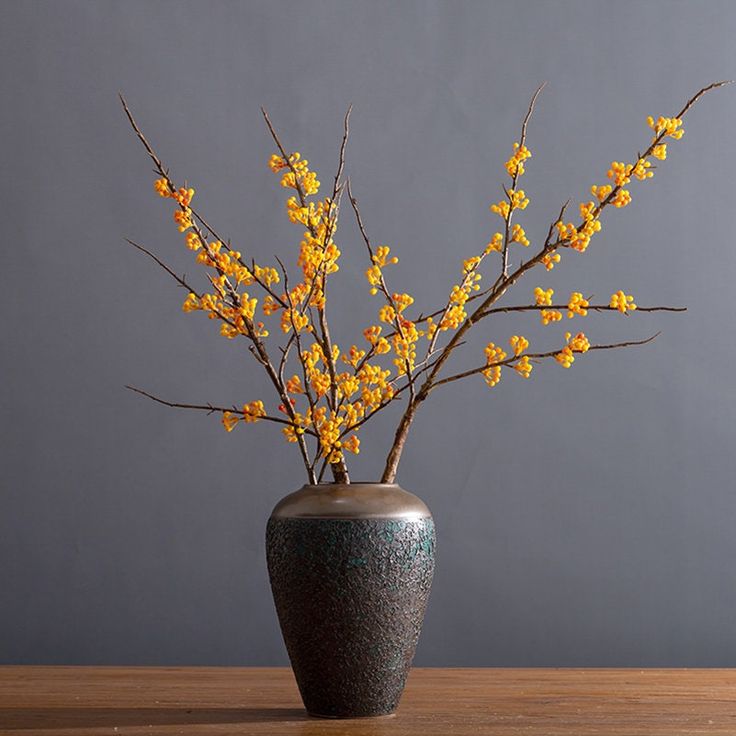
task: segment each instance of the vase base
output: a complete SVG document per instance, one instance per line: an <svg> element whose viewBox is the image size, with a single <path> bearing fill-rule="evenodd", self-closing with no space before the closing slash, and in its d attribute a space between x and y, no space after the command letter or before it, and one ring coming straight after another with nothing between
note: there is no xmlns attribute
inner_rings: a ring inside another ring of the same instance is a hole
<svg viewBox="0 0 736 736"><path fill-rule="evenodd" d="M396 717L396 712L385 713L381 713L373 715L337 715L321 714L307 711L307 714L311 717L319 719L340 720L365 720L388 719Z"/></svg>

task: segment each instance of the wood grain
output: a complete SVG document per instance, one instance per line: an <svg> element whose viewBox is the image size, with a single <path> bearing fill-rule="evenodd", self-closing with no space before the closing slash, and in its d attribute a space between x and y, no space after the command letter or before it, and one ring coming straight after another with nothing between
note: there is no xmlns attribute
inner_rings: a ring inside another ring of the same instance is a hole
<svg viewBox="0 0 736 736"><path fill-rule="evenodd" d="M397 715L380 719L331 721L309 718L302 709L291 671L284 668L130 668L108 667L8 667L0 667L0 733L4 736L67 736L71 734L162 735L177 734L259 736L273 735L410 736L528 735L561 736L676 736L686 734L736 735L736 670L522 669L414 669Z"/></svg>

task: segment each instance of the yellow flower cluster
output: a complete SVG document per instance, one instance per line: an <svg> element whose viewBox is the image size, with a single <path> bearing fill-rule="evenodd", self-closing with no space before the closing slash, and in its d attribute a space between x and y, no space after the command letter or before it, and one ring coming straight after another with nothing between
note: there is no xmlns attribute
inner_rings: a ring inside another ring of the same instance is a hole
<svg viewBox="0 0 736 736"><path fill-rule="evenodd" d="M531 157L531 151L525 146L515 142L513 146L514 151L510 159L506 162L505 167L508 174L511 178L525 174L524 161Z"/></svg>
<svg viewBox="0 0 736 736"><path fill-rule="evenodd" d="M525 378L529 378L533 368L532 364L527 356L523 356L513 367L521 376Z"/></svg>
<svg viewBox="0 0 736 736"><path fill-rule="evenodd" d="M517 356L521 355L529 346L529 341L525 337L521 336L514 335L509 339L509 343L514 352L514 355Z"/></svg>
<svg viewBox="0 0 736 736"><path fill-rule="evenodd" d="M542 257L541 262L545 267L549 271L553 269L555 265L560 262L561 258L560 253L547 253Z"/></svg>
<svg viewBox="0 0 736 736"><path fill-rule="evenodd" d="M565 333L566 344L560 352L554 356L556 361L565 368L569 368L575 360L574 353L584 353L589 350L590 344L586 336L581 332L573 337L570 332Z"/></svg>
<svg viewBox="0 0 736 736"><path fill-rule="evenodd" d="M551 306L554 292L552 288L545 290L540 287L535 287L534 292L535 302L537 306ZM540 311L541 322L544 326L562 319L562 314L558 310L548 309L544 309Z"/></svg>
<svg viewBox="0 0 736 736"><path fill-rule="evenodd" d="M286 188L301 189L305 196L310 196L318 193L320 185L315 172L309 170L307 159L302 159L300 153L296 152L289 156L288 162L282 157L276 154L272 155L269 162L269 166L274 173L276 173L284 169L289 169L283 175L281 181L281 186Z"/></svg>
<svg viewBox="0 0 736 736"><path fill-rule="evenodd" d="M383 245L378 247L372 257L372 264L365 273L367 279L372 286L371 291L372 296L376 294L383 278L382 269L390 264L393 265L398 263L398 257L389 257L390 250L389 246Z"/></svg>
<svg viewBox="0 0 736 736"><path fill-rule="evenodd" d="M509 189L508 192L512 210L517 210L515 209L523 210L527 207L530 201L526 196L524 190L519 190Z"/></svg>
<svg viewBox="0 0 736 736"><path fill-rule="evenodd" d="M364 338L372 347L374 353L379 354L384 354L390 351L390 345L385 337L381 337L382 328L377 325L371 325L363 331ZM353 351L354 346L352 346L350 352L350 364L356 365L352 361L354 356ZM356 351L355 355L359 355L358 361L362 358L365 351Z"/></svg>
<svg viewBox="0 0 736 736"><path fill-rule="evenodd" d="M241 413L227 411L223 413L222 420L223 425L226 431L231 432L240 420L246 423L253 423L257 422L266 415L265 409L262 401L257 400L243 406Z"/></svg>
<svg viewBox="0 0 736 736"><path fill-rule="evenodd" d="M620 290L611 295L609 306L625 314L629 311L633 311L637 309L637 306L634 302L634 297L631 295L627 295L624 291Z"/></svg>
<svg viewBox="0 0 736 736"><path fill-rule="evenodd" d="M490 387L494 387L500 381L501 375L501 366L497 364L504 361L507 356L505 351L491 342L485 347L484 351L488 368L481 372L486 384Z"/></svg>
<svg viewBox="0 0 736 736"><path fill-rule="evenodd" d="M621 208L627 206L631 201L631 196L629 191L624 189L620 189L617 193L612 201L613 206L617 208Z"/></svg>
<svg viewBox="0 0 736 736"><path fill-rule="evenodd" d="M607 173L607 177L613 180L614 184L619 187L629 183L631 174L633 167L632 165L621 162L613 161Z"/></svg>
<svg viewBox="0 0 736 736"><path fill-rule="evenodd" d="M503 234L497 231L492 237L486 248L484 252L487 255L493 252L501 252L503 248Z"/></svg>
<svg viewBox="0 0 736 736"><path fill-rule="evenodd" d="M238 306L232 306L224 300L222 292L214 294L204 294L201 298L190 292L182 305L182 310L187 313L200 310L206 312L209 319L221 319L221 335L231 339L241 334L248 334L246 320L253 320L257 304L257 298L249 298L248 293L238 294ZM259 336L265 337L269 334L264 328L264 324L260 322L253 326L253 331ZM216 288L222 289L221 281L215 279L213 283Z"/></svg>
<svg viewBox="0 0 736 736"><path fill-rule="evenodd" d="M556 223L559 240L565 245L580 252L584 252L587 248L593 235L601 230L601 225L598 215L598 210L589 210L585 202L580 210L585 211L583 224L579 228L570 223L565 224L561 221Z"/></svg>
<svg viewBox="0 0 736 736"><path fill-rule="evenodd" d="M568 304L568 312L567 314L568 318L573 318L575 314L582 316L587 316L587 307L589 306L589 302L583 297L582 293L576 292L572 292Z"/></svg>
<svg viewBox="0 0 736 736"><path fill-rule="evenodd" d="M535 287L534 291L535 303L540 306L550 306L552 303L552 298L554 294L554 290L552 288L545 290L540 287Z"/></svg>
<svg viewBox="0 0 736 736"><path fill-rule="evenodd" d="M444 331L458 329L467 317L465 306L472 292L479 292L482 277L478 270L484 259L495 247L491 248L492 243L479 255L473 256L464 260L462 266L463 277L460 283L453 285L449 298L447 307L442 316L439 324L435 324L432 318L427 319L429 327L426 333L428 339L432 339L437 329ZM496 234L502 241L503 237L498 233ZM502 247L499 240L499 249Z"/></svg>
<svg viewBox="0 0 736 736"><path fill-rule="evenodd" d="M396 357L393 361L397 370L397 376L405 375L414 370L416 357L416 343L424 332L418 330L414 322L399 317L399 325L392 339L392 344Z"/></svg>
<svg viewBox="0 0 736 736"><path fill-rule="evenodd" d="M530 242L526 236L526 234L522 226L518 224L514 224L512 229L511 240L515 242L519 243L524 246L529 246Z"/></svg>
<svg viewBox="0 0 736 736"><path fill-rule="evenodd" d="M685 131L681 128L682 124L682 120L678 118L672 118L658 117L656 121L652 116L647 116L647 125L654 131L655 135L653 141L662 134L677 140L681 139Z"/></svg>
<svg viewBox="0 0 736 736"><path fill-rule="evenodd" d="M601 203L605 201L614 188L610 185L591 185L591 194Z"/></svg>
<svg viewBox="0 0 736 736"><path fill-rule="evenodd" d="M508 219L510 212L514 210L525 210L530 201L523 190L508 189L508 199L506 199L490 205L490 210L504 219Z"/></svg>
<svg viewBox="0 0 736 736"><path fill-rule="evenodd" d="M300 442L312 480L318 458L333 464L343 462L345 452L359 453L358 429L374 413L387 406L405 390L418 402L436 383L436 376L449 353L442 352L435 373L431 360L442 331L462 329L446 346L450 349L465 342L465 328L472 326L468 303L480 289L482 262L490 253L501 252L514 243L528 248L531 239L513 214L531 203L524 190L516 187L532 151L518 141L503 167L512 181L501 199L489 208L504 221L481 252L462 261L462 269L447 298L446 307L417 322L409 318L414 299L409 293L388 290L384 270L398 261L387 244L370 249L370 263L365 273L371 293L385 295L385 302L377 307L377 320L362 331L366 344L342 351L331 339L325 322L326 277L339 270L340 249L335 241L339 208L339 173L331 196L319 196L320 180L300 153L271 155L268 165L288 191L285 204L288 220L304 229L297 249L301 277L275 290L281 279L277 269L244 262L240 251L218 240L192 207L194 188L175 186L163 167L153 187L158 195L176 202L173 219L197 263L210 269L208 293L188 293L181 308L186 312L202 311L220 324L221 334L228 338L246 335L257 358L265 364L280 392L279 410L287 419L269 416L260 399L222 413L222 425L230 433L239 422L255 423L263 419L280 422L287 442ZM601 228L601 211L607 207L624 208L632 201L626 186L634 179L642 181L653 178L655 168L649 159L666 160L665 136L677 140L684 135L680 118L647 118L654 135L651 145L631 163L613 160L606 174L609 183L591 186L589 201L579 202L580 223L564 222L561 214L539 254L510 271L506 252L500 277L482 293L478 314L483 317L520 275L540 262L548 272L561 262L560 246L584 252ZM479 373L490 388L498 385L505 365L526 379L540 357L553 357L565 369L592 347L584 333L565 333L565 344L556 351L529 354L529 340L521 335L511 335L506 350L491 342L484 347L485 362L476 368L447 377L442 383ZM543 326L562 321L565 310L568 318L587 315L591 305L581 292L572 292L565 306L552 289L534 288L534 304L510 308L539 311ZM280 322L281 332L290 334L277 371L259 338L269 336L263 322L256 322L260 302L248 293L254 284L264 289L261 313ZM611 295L609 307L624 314L637 309L633 297L619 290ZM290 349L298 356L301 375L285 373ZM417 345L421 337L429 340L424 360L417 363ZM303 441L316 437L317 449L313 464ZM411 379L420 377L418 394Z"/></svg>

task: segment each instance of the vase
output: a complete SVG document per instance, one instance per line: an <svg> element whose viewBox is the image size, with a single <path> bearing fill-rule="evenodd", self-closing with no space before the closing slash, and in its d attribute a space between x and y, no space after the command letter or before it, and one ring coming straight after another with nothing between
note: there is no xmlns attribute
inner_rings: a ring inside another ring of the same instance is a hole
<svg viewBox="0 0 736 736"><path fill-rule="evenodd" d="M398 705L411 666L424 615L434 571L435 530L432 515L422 500L394 484L355 483L308 485L282 499L274 509L267 525L266 543L268 571L281 630L304 705L311 716L334 718L381 716L393 713Z"/></svg>

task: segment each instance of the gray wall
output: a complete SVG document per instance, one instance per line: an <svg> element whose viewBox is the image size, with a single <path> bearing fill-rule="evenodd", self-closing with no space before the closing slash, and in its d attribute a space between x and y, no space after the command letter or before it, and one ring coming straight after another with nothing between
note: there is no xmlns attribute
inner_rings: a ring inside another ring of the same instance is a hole
<svg viewBox="0 0 736 736"><path fill-rule="evenodd" d="M199 205L246 253L266 262L275 251L294 260L300 232L283 217L284 192L265 165L272 148L258 110L266 105L290 147L304 151L327 183L334 169L342 115L349 101L355 104L348 167L371 234L401 254L391 283L415 293L419 305L434 305L453 282L460 260L482 248L497 223L486 207L499 196L504 162L534 87L548 79L528 141L534 152L524 184L533 201L522 220L537 243L563 199L580 200L614 160L629 159L648 139L645 115L673 114L690 94L708 82L736 76L736 4L724 2L3 2L0 29L2 260L2 492L0 496L0 660L7 663L282 664L286 661L267 584L263 548L264 523L276 499L303 483L297 454L271 426L242 427L227 436L215 418L163 408L122 390L129 381L179 401L241 402L269 394L243 346L223 340L203 318L180 313L183 294L155 266L121 242L125 235L150 245L182 271L197 273L170 220L171 207L154 196L149 163L127 126L115 95L121 89L174 174L196 185ZM736 258L732 235L735 87L713 93L687 118L686 135L651 182L633 185L634 204L610 215L586 256L569 253L553 274L535 273L515 296L524 302L536 284L605 297L623 287L642 304L685 304L686 315L601 315L571 322L598 342L663 334L647 348L581 356L568 372L553 364L538 367L529 382L511 374L492 392L477 380L439 391L423 412L406 450L399 482L427 499L439 526L439 564L418 665L736 665L736 494L733 288ZM345 343L379 304L367 296L364 254L352 218L345 214L341 228L342 268L333 288L333 332ZM522 330L538 347L555 346L567 324L541 329L535 316L488 322L457 364L476 364L482 344ZM375 479L396 417L387 415L365 432L353 477Z"/></svg>

